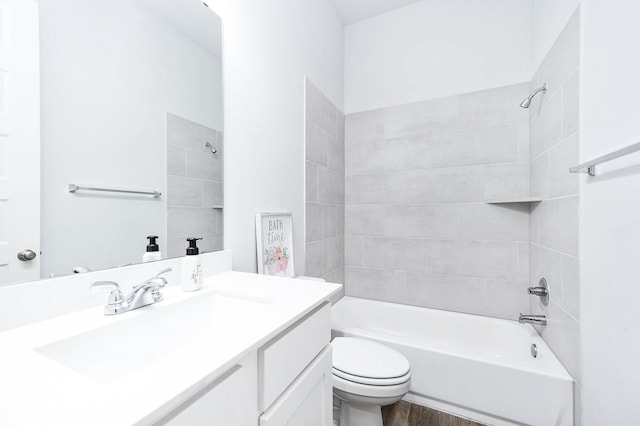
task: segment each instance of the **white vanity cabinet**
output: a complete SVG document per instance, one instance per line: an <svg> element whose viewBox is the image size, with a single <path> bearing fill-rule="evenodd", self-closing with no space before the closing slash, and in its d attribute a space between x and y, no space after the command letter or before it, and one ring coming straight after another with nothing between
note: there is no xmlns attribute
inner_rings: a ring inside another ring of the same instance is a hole
<svg viewBox="0 0 640 426"><path fill-rule="evenodd" d="M157 424L172 426L203 426L207 425L242 426L254 425L265 426L326 426L332 424L332 355L330 343L330 304L324 303L236 365L188 400Z"/></svg>
<svg viewBox="0 0 640 426"><path fill-rule="evenodd" d="M259 375L259 408L263 413L260 417L260 426L326 426L332 424L332 362L330 342L330 305L326 302L302 320L258 351Z"/></svg>

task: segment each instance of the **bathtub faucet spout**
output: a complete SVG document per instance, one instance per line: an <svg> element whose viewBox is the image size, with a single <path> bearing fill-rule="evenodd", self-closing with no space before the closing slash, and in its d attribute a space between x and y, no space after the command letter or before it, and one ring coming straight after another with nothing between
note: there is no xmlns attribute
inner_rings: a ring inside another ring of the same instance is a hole
<svg viewBox="0 0 640 426"><path fill-rule="evenodd" d="M530 324L546 326L547 324L547 319L545 315L525 315L521 313L520 312L519 319L519 323L530 323Z"/></svg>

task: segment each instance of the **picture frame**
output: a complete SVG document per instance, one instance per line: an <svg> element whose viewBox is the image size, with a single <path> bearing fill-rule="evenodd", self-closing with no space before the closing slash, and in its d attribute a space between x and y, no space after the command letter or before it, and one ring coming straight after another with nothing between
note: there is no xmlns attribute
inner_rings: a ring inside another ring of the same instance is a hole
<svg viewBox="0 0 640 426"><path fill-rule="evenodd" d="M292 215L289 213L258 213L256 216L256 238L258 273L261 274L295 278L293 251Z"/></svg>

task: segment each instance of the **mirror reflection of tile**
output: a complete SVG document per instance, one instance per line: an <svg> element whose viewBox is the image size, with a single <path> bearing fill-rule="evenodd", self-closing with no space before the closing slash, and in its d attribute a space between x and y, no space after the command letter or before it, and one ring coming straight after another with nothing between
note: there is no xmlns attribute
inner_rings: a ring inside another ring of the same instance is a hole
<svg viewBox="0 0 640 426"><path fill-rule="evenodd" d="M203 237L200 245L202 253L223 249L223 133L215 129L204 126L173 114L167 113L167 203L168 257L181 256L185 254L187 237Z"/></svg>

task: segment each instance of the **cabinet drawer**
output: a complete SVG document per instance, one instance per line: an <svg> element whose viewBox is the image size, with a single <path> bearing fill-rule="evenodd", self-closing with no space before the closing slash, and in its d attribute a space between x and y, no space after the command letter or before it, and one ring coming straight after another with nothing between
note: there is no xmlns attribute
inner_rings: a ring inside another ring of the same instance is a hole
<svg viewBox="0 0 640 426"><path fill-rule="evenodd" d="M286 331L278 337L259 350L258 354L259 360L259 411L265 411L293 381L312 361L330 341L330 305L325 303Z"/></svg>

